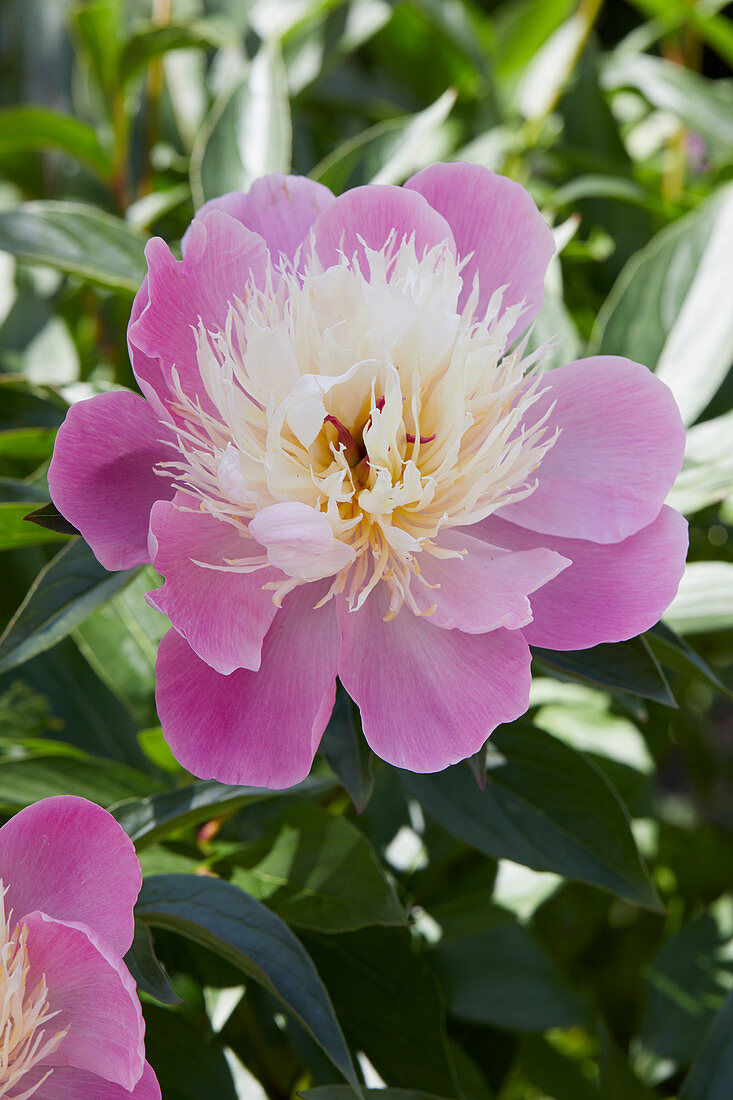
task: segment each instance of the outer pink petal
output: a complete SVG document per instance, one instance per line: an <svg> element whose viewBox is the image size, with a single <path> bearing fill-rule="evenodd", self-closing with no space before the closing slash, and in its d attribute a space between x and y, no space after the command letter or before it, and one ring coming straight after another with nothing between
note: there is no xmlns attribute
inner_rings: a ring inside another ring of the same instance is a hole
<svg viewBox="0 0 733 1100"><path fill-rule="evenodd" d="M147 245L148 275L135 303L128 331L128 343L137 380L146 396L166 403L172 366L176 368L184 390L190 397L198 396L207 412L213 408L201 381L197 364L194 331L201 318L209 330L223 329L230 304L235 298L242 299L249 283L264 281L269 262L265 241L228 214L215 210L193 221L190 227L185 258L181 261L175 260L162 238L152 238Z"/></svg>
<svg viewBox="0 0 733 1100"><path fill-rule="evenodd" d="M186 639L198 656L210 666L225 675L239 668L258 669L263 640L277 611L272 591L263 591L263 585L280 574L270 569L244 574L205 568L195 562L224 564L225 560L260 555L260 547L244 534L207 513L181 510L175 503L160 502L151 513L151 558L155 567L165 578L165 585L148 595L149 602L169 617L172 624ZM177 502L190 505L190 498L178 496Z"/></svg>
<svg viewBox="0 0 733 1100"><path fill-rule="evenodd" d="M569 560L550 550L540 548L512 553L471 536L464 529L441 532L439 543L444 549L467 551L462 558L439 559L426 554L420 555L421 576L432 588L418 588L417 594L421 606L426 610L433 605L436 609L429 617L430 624L448 629L457 628L470 634L483 633L503 627L512 630L522 627L531 621L532 614L528 595L547 583L570 564Z"/></svg>
<svg viewBox="0 0 733 1100"><path fill-rule="evenodd" d="M73 404L58 433L48 475L50 493L57 508L82 534L103 566L111 570L128 568L148 562L147 540L150 509L156 500L173 496L170 480L154 473L154 465L170 458L170 451L164 442L171 434L158 420L149 405L140 396L119 390Z"/></svg>
<svg viewBox="0 0 733 1100"><path fill-rule="evenodd" d="M530 644L557 650L584 649L600 643L626 640L652 627L659 619L674 597L683 572L688 543L687 522L674 510L665 506L651 524L619 543L601 545L582 540L562 539L538 534L493 517L476 526L491 542L513 548L550 547L572 560L572 566L531 596L534 620L521 631Z"/></svg>
<svg viewBox="0 0 733 1100"><path fill-rule="evenodd" d="M391 764L416 772L434 772L476 753L496 726L519 717L528 707L530 679L530 652L520 632L501 629L486 634L470 635L458 630L442 630L404 609L390 622L384 622L388 601L377 590L357 612L348 612L344 603L339 608L342 642L338 673L345 688L360 709L364 735L375 753Z"/></svg>
<svg viewBox="0 0 733 1100"><path fill-rule="evenodd" d="M178 760L189 770L202 778L281 789L300 781L307 775L333 706L338 648L338 631L333 601L316 611L314 607L329 585L316 583L297 588L287 596L266 637L262 651L262 665L258 672L239 670L224 678L199 660L183 639L173 630L164 637L160 647L157 668L157 703L164 734Z"/></svg>
<svg viewBox="0 0 733 1100"><path fill-rule="evenodd" d="M503 302L508 306L526 301L527 309L511 334L510 340L525 329L538 313L543 301L545 272L555 249L552 233L526 190L519 184L477 165L465 163L436 164L423 170L406 182L405 187L419 192L446 220L452 229L459 257L473 256L464 269L464 289L461 304L465 302L472 287L474 275L478 273L480 294L477 313L484 313L493 293L502 286L509 286Z"/></svg>
<svg viewBox="0 0 733 1100"><path fill-rule="evenodd" d="M61 922L37 910L23 916L20 922L28 928L29 988L34 988L45 976L50 1010L58 1013L53 1026L69 1029L56 1051L47 1058L46 1065L69 1065L98 1075L131 1091L140 1078L144 1067L144 1023L134 981L121 960L86 925Z"/></svg>
<svg viewBox="0 0 733 1100"><path fill-rule="evenodd" d="M671 390L645 367L620 357L602 356L578 361L549 372L544 379L548 389L530 410L528 421L534 422L554 404L547 423L549 433L559 426L561 434L536 471L539 485L529 498L503 508L499 514L510 521L543 533L604 543L618 542L651 523L658 514L681 467L684 448L684 427Z"/></svg>
<svg viewBox="0 0 733 1100"><path fill-rule="evenodd" d="M161 1100L161 1090L151 1066L146 1061L142 1076L135 1086L132 1092L115 1083L107 1081L97 1075L71 1067L55 1067L50 1075L34 1095L32 1100ZM22 1081L22 1087L27 1089L33 1082L34 1076L30 1074ZM36 1071L38 1077L43 1077L43 1072Z"/></svg>
<svg viewBox="0 0 733 1100"><path fill-rule="evenodd" d="M335 200L332 192L325 186L305 177L274 173L258 179L248 192L231 192L205 203L195 215L200 219L212 210L220 210L240 221L245 227L261 236L265 241L274 262L282 255L292 262L299 247L307 237L311 226L320 213ZM188 232L183 240L187 244Z"/></svg>
<svg viewBox="0 0 733 1100"><path fill-rule="evenodd" d="M314 248L323 264L327 266L338 263L342 253L349 257L355 254L362 260L364 255L363 243L375 250L382 249L392 232L396 231L397 244L414 234L416 251L419 258L427 250L446 240L455 253L455 246L450 225L422 197L413 192L389 185L367 185L352 189L339 197L318 217L313 226Z"/></svg>
<svg viewBox="0 0 733 1100"><path fill-rule="evenodd" d="M121 827L107 811L83 798L72 796L58 796L42 800L21 810L0 829L0 878L8 889L5 909L13 909L17 916L38 909L60 920L81 922L91 927L121 956L130 948L133 936L133 908L141 886L141 869L132 843Z"/></svg>

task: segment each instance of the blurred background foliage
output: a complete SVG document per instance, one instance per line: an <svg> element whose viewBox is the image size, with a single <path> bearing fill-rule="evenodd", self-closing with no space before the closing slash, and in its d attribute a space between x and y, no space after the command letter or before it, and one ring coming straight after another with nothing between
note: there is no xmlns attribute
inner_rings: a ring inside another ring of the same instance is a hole
<svg viewBox="0 0 733 1100"><path fill-rule="evenodd" d="M168 1100L248 1098L348 1100L360 1079L386 1100L465 1097L471 1100L729 1100L733 1093L733 570L729 545L733 527L733 25L719 0L184 0L4 0L0 8L0 613L0 803L4 815L51 793L79 793L111 808L137 843L146 875L131 961L145 1003L149 1053ZM196 782L177 766L160 734L153 699L155 650L166 624L143 600L156 579L150 570L110 575L51 516L43 527L22 518L48 501L45 470L67 403L118 385L134 387L124 341L130 304L144 274L143 240L154 232L175 243L202 201L276 170L309 174L337 191L368 181L395 183L437 159L467 159L507 173L527 186L553 227L558 247L534 341L558 335L552 365L600 350L642 360L672 386L690 430L685 467L670 500L691 519L690 565L664 625L635 641L574 654L536 653L532 707L527 719L498 731L481 757L434 777L399 774L368 755L350 701L340 696L313 777L293 791L275 793Z"/></svg>

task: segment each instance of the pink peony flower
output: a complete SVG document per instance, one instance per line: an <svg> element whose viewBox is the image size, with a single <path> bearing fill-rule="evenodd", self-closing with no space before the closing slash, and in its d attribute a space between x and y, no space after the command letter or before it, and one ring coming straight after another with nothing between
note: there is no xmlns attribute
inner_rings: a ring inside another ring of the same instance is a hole
<svg viewBox="0 0 733 1100"><path fill-rule="evenodd" d="M0 829L0 1097L21 1100L160 1100L160 1088L144 1054L144 1023L134 982L122 960L133 938L133 907L141 885L141 870L132 843L108 812L78 796L51 797L22 810Z"/></svg>
<svg viewBox="0 0 733 1100"><path fill-rule="evenodd" d="M687 550L686 523L662 502L681 466L684 431L671 392L642 365L606 355L576 362L542 375L542 355L513 344L539 311L553 236L523 187L472 164L449 164L423 170L403 187L365 186L337 197L306 178L272 176L202 207L184 238L184 260L176 261L160 238L147 244L149 272L132 308L128 346L145 399L118 391L73 406L59 435L49 477L53 500L110 569L151 561L166 580L149 598L172 621L158 658L158 708L166 738L180 761L199 776L279 788L307 775L332 706L337 675L361 711L364 733L373 750L390 763L416 771L436 771L477 751L497 724L515 719L528 707L530 644L569 650L632 637L655 623L675 594Z"/></svg>

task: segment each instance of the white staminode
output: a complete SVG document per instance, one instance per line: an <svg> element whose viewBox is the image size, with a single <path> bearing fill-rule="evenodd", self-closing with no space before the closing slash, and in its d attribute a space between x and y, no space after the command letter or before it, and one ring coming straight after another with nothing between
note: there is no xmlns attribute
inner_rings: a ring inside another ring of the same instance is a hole
<svg viewBox="0 0 733 1100"><path fill-rule="evenodd" d="M523 358L524 345L505 355L507 340L524 308L521 302L504 308L505 287L494 293L482 318L473 317L479 297L477 280L462 310L458 306L464 265L444 243L418 256L413 238L397 242L393 234L380 252L365 248L362 260L346 255L328 269L312 256L301 274L288 270L273 275L266 289L244 288L242 300L231 302L224 332L209 332L201 321L196 332L199 371L213 411L186 397L174 370L176 429L179 455L160 472L173 473L192 504L242 531L242 555L224 563L200 562L201 566L247 572L273 565L287 573L287 579L270 585L277 603L293 587L318 578L334 577L327 598L344 591L352 608L360 607L380 579L390 588L390 617L405 603L423 615L411 585L422 585L420 555L462 556L441 546L441 529L472 524L533 492L532 474L555 439L545 429L546 416L528 428L523 420L540 393L540 351Z"/></svg>
<svg viewBox="0 0 733 1100"><path fill-rule="evenodd" d="M27 926L12 926L12 910L6 919L4 898L7 891L0 879L0 1097L6 1097L10 1100L29 1100L53 1070L38 1075L31 1086L23 1088L23 1078L58 1048L68 1029L48 1033L46 1026L58 1013L49 1011L48 994L44 975L32 990L27 989L30 964L27 947ZM12 1091L19 1086L22 1091Z"/></svg>

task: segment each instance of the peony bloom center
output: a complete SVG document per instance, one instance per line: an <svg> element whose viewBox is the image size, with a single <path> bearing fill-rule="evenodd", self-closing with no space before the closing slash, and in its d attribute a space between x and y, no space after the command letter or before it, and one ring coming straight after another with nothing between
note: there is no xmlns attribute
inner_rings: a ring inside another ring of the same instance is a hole
<svg viewBox="0 0 733 1100"><path fill-rule="evenodd" d="M4 898L6 890L0 879L0 1097L6 1097L10 1100L26 1100L36 1092L52 1071L48 1070L29 1087L22 1088L23 1078L58 1048L68 1029L48 1031L48 1024L58 1013L50 1011L45 976L29 989L30 963L26 944L27 927L19 925L12 926L12 910L6 919ZM21 1091L14 1091L20 1085Z"/></svg>
<svg viewBox="0 0 733 1100"><path fill-rule="evenodd" d="M521 347L507 354L506 345L522 311L522 303L505 304L506 287L493 294L483 315L477 318L478 278L463 308L459 308L464 265L445 242L418 256L413 237L398 242L393 233L379 252L366 247L326 268L312 251L299 269L286 269L272 276L264 289L250 285L229 306L225 329L211 332L200 320L197 331L197 363L208 402L187 397L174 370L171 418L179 452L174 461L161 464L160 474L174 475L191 508L206 511L241 532L241 555L222 564L197 562L204 567L245 572L275 567L287 576L264 582L278 605L295 586L328 577L334 578L324 601L343 592L352 610L360 607L380 580L389 588L389 618L406 603L417 615L431 615L434 606L420 564L426 556L460 558L464 551L442 544L441 531L471 525L534 491L533 473L557 436L545 429L546 415L527 428L524 416L540 394L539 353L523 358Z"/></svg>

